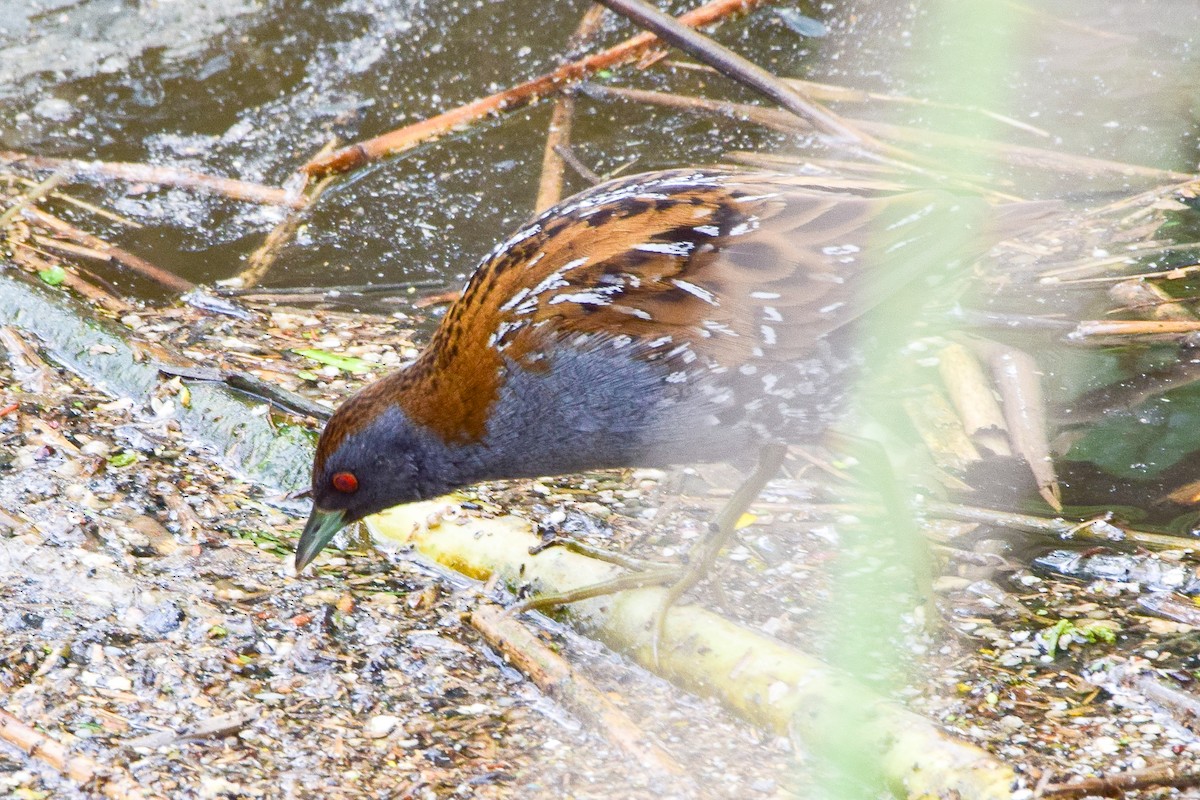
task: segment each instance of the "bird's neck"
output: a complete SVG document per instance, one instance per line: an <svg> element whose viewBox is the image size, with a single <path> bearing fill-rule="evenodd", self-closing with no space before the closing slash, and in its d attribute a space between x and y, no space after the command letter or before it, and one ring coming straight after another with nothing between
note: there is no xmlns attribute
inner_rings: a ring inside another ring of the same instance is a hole
<svg viewBox="0 0 1200 800"><path fill-rule="evenodd" d="M410 420L425 427L449 445L463 445L481 441L487 433L489 410L497 397L503 381L504 363L491 347L469 346L458 337L443 336L440 329L434 340L414 363L404 370L381 379L392 383L387 392L396 400Z"/></svg>

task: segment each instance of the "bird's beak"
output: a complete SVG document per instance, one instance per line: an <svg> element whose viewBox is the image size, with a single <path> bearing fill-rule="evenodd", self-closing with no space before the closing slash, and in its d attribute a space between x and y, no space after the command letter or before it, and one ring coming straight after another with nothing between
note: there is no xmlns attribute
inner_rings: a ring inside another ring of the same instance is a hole
<svg viewBox="0 0 1200 800"><path fill-rule="evenodd" d="M345 525L345 512L341 510L325 511L314 506L297 546L295 557L295 569L299 574Z"/></svg>

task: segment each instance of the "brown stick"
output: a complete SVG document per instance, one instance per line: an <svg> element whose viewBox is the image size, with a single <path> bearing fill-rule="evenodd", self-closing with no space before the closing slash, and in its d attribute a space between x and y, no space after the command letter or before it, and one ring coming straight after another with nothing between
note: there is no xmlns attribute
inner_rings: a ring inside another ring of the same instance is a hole
<svg viewBox="0 0 1200 800"><path fill-rule="evenodd" d="M513 110L533 102L540 97L559 91L601 70L634 60L660 41L653 34L642 33L609 49L559 67L555 70L516 86L436 116L344 148L326 157L315 159L304 165L303 170L312 176L346 172L377 159L406 150L422 142L439 137L456 128L469 125L491 115ZM681 23L695 27L712 24L740 11L747 11L769 0L712 0L704 5L679 17Z"/></svg>
<svg viewBox="0 0 1200 800"><path fill-rule="evenodd" d="M78 228L48 213L33 207L21 211L25 218L47 228L57 234L91 249L108 255L119 264L128 268L172 291L185 292L195 288L194 284L147 261Z"/></svg>
<svg viewBox="0 0 1200 800"><path fill-rule="evenodd" d="M598 730L611 742L649 769L678 776L684 773L682 766L643 731L622 711L611 702L592 682L572 668L570 664L544 644L520 621L505 614L503 609L490 605L482 605L471 612L470 621L485 639L534 682L541 690Z"/></svg>
<svg viewBox="0 0 1200 800"><path fill-rule="evenodd" d="M82 210L109 220L120 225L134 229L140 229L144 227L142 224L104 208L82 200L62 191L53 190L49 196L57 200L74 206ZM2 174L0 178L10 183L18 183L30 188L36 187L39 182L13 174Z"/></svg>
<svg viewBox="0 0 1200 800"><path fill-rule="evenodd" d="M948 147L970 152L978 152L1002 158L1008 163L1018 167L1050 169L1079 174L1101 173L1161 180L1175 181L1190 178L1187 174L1168 170L1054 151L1039 147L1014 144L986 139L978 139L919 128L867 120L852 120L864 130L880 138L919 146Z"/></svg>
<svg viewBox="0 0 1200 800"><path fill-rule="evenodd" d="M1080 522L957 504L928 499L921 502L919 509L935 517L1019 530L1061 541L1093 542L1103 545L1118 543L1133 543L1152 550L1175 550L1195 548L1195 538L1143 531L1122 526L1107 517L1099 517Z"/></svg>
<svg viewBox="0 0 1200 800"><path fill-rule="evenodd" d="M584 164L575 154L573 150L568 147L562 147L556 146L555 150L565 164L573 169L577 174L591 185L594 186L602 183L604 179ZM627 162L628 165L633 162Z"/></svg>
<svg viewBox="0 0 1200 800"><path fill-rule="evenodd" d="M672 94L663 92L609 86L591 83L581 87L580 91L590 97L599 100L618 99L670 108L694 113L701 112L723 116L733 120L751 122L769 129L792 134L813 132L812 125L794 115L774 108L714 100L698 97Z"/></svg>
<svg viewBox="0 0 1200 800"><path fill-rule="evenodd" d="M62 267L64 274L63 284L98 307L120 317L131 312L133 308L131 304L86 280L75 273L74 268L58 265ZM42 253L24 242L16 242L13 251L13 261L32 272L37 273L50 269L57 265L42 257Z"/></svg>
<svg viewBox="0 0 1200 800"><path fill-rule="evenodd" d="M1047 139L1052 135L1043 129L981 107L943 102L894 94L872 92L855 88L794 78L782 78L785 82L799 89L808 97L815 100L855 103L883 102L937 108L980 115L1025 132ZM715 69L706 65L680 61L666 61L665 65L675 68L716 73Z"/></svg>
<svg viewBox="0 0 1200 800"><path fill-rule="evenodd" d="M87 179L110 178L133 183L143 183L205 190L240 201L299 208L304 204L300 197L284 189L205 174L186 169L125 162L109 162L54 158L0 150L0 164L39 170L53 170L70 177Z"/></svg>
<svg viewBox="0 0 1200 800"><path fill-rule="evenodd" d="M587 84L580 90L592 97L603 99L614 97L695 112L714 113L734 119L750 121L785 133L812 133L812 127L803 119L785 111L746 104L738 104L643 90L620 89ZM881 165L893 167L898 172L948 178L957 185L1000 202L1018 201L1022 198L990 190L978 185L976 177L954 177L940 170L929 170L910 163L865 152L860 148L859 153L868 156ZM873 123L855 121L864 131ZM895 153L911 160L911 154Z"/></svg>
<svg viewBox="0 0 1200 800"><path fill-rule="evenodd" d="M1084 320L1079 322L1068 338L1074 340L1082 340L1093 337L1118 336L1150 336L1194 333L1200 330L1200 320Z"/></svg>
<svg viewBox="0 0 1200 800"><path fill-rule="evenodd" d="M1199 264L1188 264L1157 271L1136 273L1121 273L1095 277L1079 278L1064 280L1055 277L1039 279L1038 283L1044 285L1081 286L1086 285L1112 283L1128 280L1146 280L1156 278L1164 278L1170 280L1177 280L1184 277L1200 268ZM1121 257L1120 261L1130 262L1133 258L1142 255L1136 252ZM1110 263L1120 263L1118 260Z"/></svg>
<svg viewBox="0 0 1200 800"><path fill-rule="evenodd" d="M535 213L539 213L554 205L562 198L563 180L565 169L565 162L559 154L559 148L569 144L575 103L573 95L565 92L556 99L551 115L543 158L541 175L537 197L534 206Z"/></svg>
<svg viewBox="0 0 1200 800"><path fill-rule="evenodd" d="M1041 797L1070 798L1079 798L1091 796L1122 797L1128 792L1151 787L1162 787L1185 788L1200 785L1200 772L1171 765L1160 765L1143 770L1114 773L1105 776L1083 779L1066 783L1052 783L1044 787L1041 793Z"/></svg>
<svg viewBox="0 0 1200 800"><path fill-rule="evenodd" d="M714 67L722 74L757 91L796 115L808 121L820 132L877 152L886 152L889 148L861 131L824 106L806 97L795 88L756 64L683 24L642 0L597 0L612 10L630 19L640 26L656 34L665 41Z"/></svg>
<svg viewBox="0 0 1200 800"><path fill-rule="evenodd" d="M540 212L555 204L562 198L563 180L566 165L559 149L569 147L575 103L573 93L558 94L552 111L544 153L538 195L535 202L535 212ZM578 26L568 43L568 52L573 53L587 44L599 29L605 8L598 4L592 4L585 13Z"/></svg>
<svg viewBox="0 0 1200 800"><path fill-rule="evenodd" d="M893 94L871 92L854 88L816 82L793 78L784 78L786 82L802 90L810 97L828 101L855 102L884 102L937 108L980 115L1009 126L1043 138L1050 138L1051 134L1040 128L979 106L957 104Z"/></svg>
<svg viewBox="0 0 1200 800"><path fill-rule="evenodd" d="M246 269L229 281L221 284L240 288L248 288L260 283L274 264L286 243L291 240L305 218L305 210L332 184L333 176L327 176L310 185L303 195L303 206L293 209L265 238L262 244L249 256ZM333 149L333 141L320 151L325 154Z"/></svg>
<svg viewBox="0 0 1200 800"><path fill-rule="evenodd" d="M104 767L85 755L70 755L63 745L33 729L8 712L0 710L0 739L18 747L30 757L42 761L81 786L97 782L101 793L113 800L160 800L160 796L153 793L138 784L127 772L116 766Z"/></svg>

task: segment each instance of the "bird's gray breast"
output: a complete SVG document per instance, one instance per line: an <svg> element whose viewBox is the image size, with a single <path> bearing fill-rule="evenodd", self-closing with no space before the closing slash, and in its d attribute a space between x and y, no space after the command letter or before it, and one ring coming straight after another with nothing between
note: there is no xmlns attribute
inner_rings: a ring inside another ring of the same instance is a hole
<svg viewBox="0 0 1200 800"><path fill-rule="evenodd" d="M799 441L815 437L836 417L846 387L842 361L818 349L811 357L787 363L760 363L729 369L709 369L693 363L682 381L679 364L645 360L617 345L592 341L587 348L560 344L547 353L541 370L530 370L510 361L506 366L503 386L491 414L485 445L491 475L512 477L567 473L600 468L738 460L758 444L770 440Z"/></svg>

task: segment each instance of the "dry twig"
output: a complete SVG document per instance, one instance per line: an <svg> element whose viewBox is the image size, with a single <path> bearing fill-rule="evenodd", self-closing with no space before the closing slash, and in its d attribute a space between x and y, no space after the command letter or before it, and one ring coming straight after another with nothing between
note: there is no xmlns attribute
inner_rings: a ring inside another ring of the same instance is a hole
<svg viewBox="0 0 1200 800"><path fill-rule="evenodd" d="M113 800L159 800L159 796L141 786L124 770L115 766L104 767L85 755L70 755L63 745L26 725L10 713L0 710L0 738L22 750L29 756L47 764L83 788L94 786L105 796Z"/></svg>
<svg viewBox="0 0 1200 800"><path fill-rule="evenodd" d="M553 107L544 154L538 194L535 204L535 212L540 212L554 205L562 198L563 178L565 170L564 156L561 151L569 147L574 110L574 97L571 92L558 94ZM573 54L587 44L599 30L604 11L603 5L593 4L588 8L568 44L568 53Z"/></svg>
<svg viewBox="0 0 1200 800"><path fill-rule="evenodd" d="M238 288L248 288L259 284L272 267L284 245L293 237L304 219L304 212L326 190L333 180L333 176L327 176L309 185L303 195L302 204L294 208L265 238L263 242L248 258L246 268L232 279L221 283ZM322 148L317 157L333 150L333 142Z"/></svg>
<svg viewBox="0 0 1200 800"><path fill-rule="evenodd" d="M63 267L54 261L48 260L50 256L23 242L13 242L12 260L16 263L35 275L52 269L58 265L63 271L63 285L85 298L95 306L111 313L115 316L122 316L133 310L133 305L78 275L73 267Z"/></svg>
<svg viewBox="0 0 1200 800"><path fill-rule="evenodd" d="M1139 545L1152 550L1195 550L1198 542L1193 538L1138 530L1120 526L1109 517L1099 517L1080 522L970 506L927 499L923 499L919 508L931 516L1017 530L1048 537L1058 542L1067 541L1090 542L1105 545L1126 543Z"/></svg>
<svg viewBox="0 0 1200 800"><path fill-rule="evenodd" d="M52 170L65 176L88 179L109 178L134 183L142 183L207 190L240 201L300 208L304 200L285 189L205 174L182 168L123 162L109 162L54 158L0 150L0 164L37 170Z"/></svg>
<svg viewBox="0 0 1200 800"><path fill-rule="evenodd" d="M1063 783L1050 783L1042 789L1041 796L1059 798L1080 798L1092 796L1111 797L1123 797L1128 792L1157 787L1186 788L1200 786L1200 773L1192 769L1181 769L1172 765L1160 765L1148 769L1115 773L1099 777L1081 779Z"/></svg>
<svg viewBox="0 0 1200 800"><path fill-rule="evenodd" d="M1068 337L1073 340L1083 340L1100 337L1177 337L1181 335L1193 334L1200 330L1200 320L1084 320L1079 322Z"/></svg>
<svg viewBox="0 0 1200 800"><path fill-rule="evenodd" d="M1049 132L1025 122L978 106L950 103L901 95L873 92L861 89L794 78L782 78L785 82L799 89L808 97L816 100L855 103L882 102L944 109L980 115L1039 137L1046 138L1052 136ZM698 64L690 62L668 61L666 65L676 68L717 73L715 69L705 64Z"/></svg>
<svg viewBox="0 0 1200 800"><path fill-rule="evenodd" d="M1101 175L1169 180L1181 180L1188 177L1184 174L1148 167L1058 152L1043 148L961 136L926 129L845 117L847 122L876 137L923 147L936 147L968 152L978 152L997 158L1014 167L1042 170L1050 169L1070 174ZM588 84L582 91L592 97L599 99L619 98L697 113L709 113L746 121L786 133L811 133L811 129L803 120L789 113L766 107L659 92ZM976 175L970 180L980 180Z"/></svg>
<svg viewBox="0 0 1200 800"><path fill-rule="evenodd" d="M556 146L555 150L558 155L566 165L571 167L577 174L591 185L596 186L605 179L592 170L579 159L575 154L573 150L565 146ZM611 176L616 173L610 173Z"/></svg>
<svg viewBox="0 0 1200 800"><path fill-rule="evenodd" d="M12 205L0 215L0 231L5 230L12 222L20 211L26 207L35 203L40 199L53 191L57 185L61 183L64 176L60 173L55 173L40 183L33 186Z"/></svg>
<svg viewBox="0 0 1200 800"><path fill-rule="evenodd" d="M113 261L132 270L169 290L177 292L186 292L196 287L193 283L80 229L71 224L37 208L30 207L23 210L22 214L28 219L71 241L78 243L89 249L103 254Z"/></svg>

